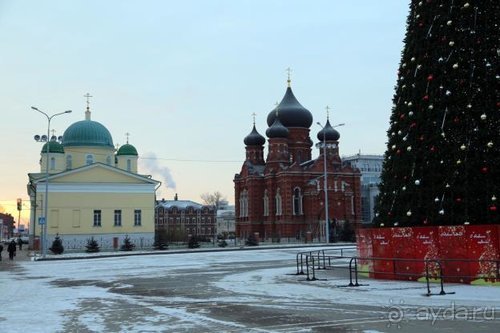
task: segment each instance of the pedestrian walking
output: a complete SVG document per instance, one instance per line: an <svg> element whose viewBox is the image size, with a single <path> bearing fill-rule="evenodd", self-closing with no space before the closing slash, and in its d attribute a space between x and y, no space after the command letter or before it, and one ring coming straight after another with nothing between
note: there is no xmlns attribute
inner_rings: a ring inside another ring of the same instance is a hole
<svg viewBox="0 0 500 333"><path fill-rule="evenodd" d="M23 243L21 237L19 236L17 240L20 252L22 249L22 245Z"/></svg>
<svg viewBox="0 0 500 333"><path fill-rule="evenodd" d="M0 261L2 261L2 256L3 246L0 242Z"/></svg>
<svg viewBox="0 0 500 333"><path fill-rule="evenodd" d="M12 240L9 244L7 250L9 254L9 259L12 260L13 260L16 253L16 244L15 240Z"/></svg>

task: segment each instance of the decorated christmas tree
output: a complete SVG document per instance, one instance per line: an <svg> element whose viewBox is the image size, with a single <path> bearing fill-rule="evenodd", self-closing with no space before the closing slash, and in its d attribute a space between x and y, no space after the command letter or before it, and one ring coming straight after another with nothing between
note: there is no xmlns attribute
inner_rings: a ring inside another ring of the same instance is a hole
<svg viewBox="0 0 500 333"><path fill-rule="evenodd" d="M456 225L464 224L499 224L497 197L500 192L500 112L498 58L500 54L500 2L496 0L413 0L410 5L405 42L399 69L388 133L388 141L374 223L379 226Z"/></svg>

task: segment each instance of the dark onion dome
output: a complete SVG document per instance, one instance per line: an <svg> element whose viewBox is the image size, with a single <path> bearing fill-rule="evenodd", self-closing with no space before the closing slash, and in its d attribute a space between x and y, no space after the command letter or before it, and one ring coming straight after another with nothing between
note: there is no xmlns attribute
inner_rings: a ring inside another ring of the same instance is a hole
<svg viewBox="0 0 500 333"><path fill-rule="evenodd" d="M275 119L271 127L270 127L266 130L266 134L268 138L287 138L289 133L289 130L281 123L279 118L275 118ZM280 109L279 117L281 117L281 111Z"/></svg>
<svg viewBox="0 0 500 333"><path fill-rule="evenodd" d="M64 154L64 148L59 142L55 141L49 141L49 142L44 144L42 148L41 153L46 153L47 151L47 143L49 146L49 153L60 153Z"/></svg>
<svg viewBox="0 0 500 333"><path fill-rule="evenodd" d="M247 135L244 139L244 141L245 145L250 146L261 146L265 144L265 138L257 132L255 125L254 123L253 129L250 134Z"/></svg>
<svg viewBox="0 0 500 333"><path fill-rule="evenodd" d="M118 156L118 155L122 156L125 155L129 156L133 155L134 156L138 156L138 154L136 148L132 145L127 143L127 144L122 145L118 150L116 155Z"/></svg>
<svg viewBox="0 0 500 333"><path fill-rule="evenodd" d="M340 136L339 132L332 127L328 119L324 127L321 131L318 132L317 136L318 140L322 142L324 138L328 141L338 141L340 137Z"/></svg>
<svg viewBox="0 0 500 333"><path fill-rule="evenodd" d="M292 92L291 87L287 87L286 92L282 100L277 107L279 110L279 117L282 124L287 128L292 127L298 127L309 128L313 122L313 118L311 113L299 103ZM268 126L271 126L273 124L276 117L275 113L276 108L268 114L267 121Z"/></svg>
<svg viewBox="0 0 500 333"><path fill-rule="evenodd" d="M82 120L70 125L63 134L63 146L98 146L114 148L112 137L109 131L103 125L98 122L90 120Z"/></svg>

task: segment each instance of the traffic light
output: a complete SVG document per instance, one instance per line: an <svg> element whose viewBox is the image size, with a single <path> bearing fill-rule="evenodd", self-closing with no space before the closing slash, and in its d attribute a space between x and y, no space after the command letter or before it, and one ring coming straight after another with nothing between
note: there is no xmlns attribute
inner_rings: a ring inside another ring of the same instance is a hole
<svg viewBox="0 0 500 333"><path fill-rule="evenodd" d="M22 200L23 199L19 198L17 200L17 210L20 211L22 210Z"/></svg>

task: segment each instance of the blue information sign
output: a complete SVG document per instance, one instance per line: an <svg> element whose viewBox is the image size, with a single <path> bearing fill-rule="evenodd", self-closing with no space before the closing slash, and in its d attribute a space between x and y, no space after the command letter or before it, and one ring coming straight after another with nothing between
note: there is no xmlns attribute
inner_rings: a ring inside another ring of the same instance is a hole
<svg viewBox="0 0 500 333"><path fill-rule="evenodd" d="M45 223L45 217L39 217L38 222L39 225L44 225Z"/></svg>

